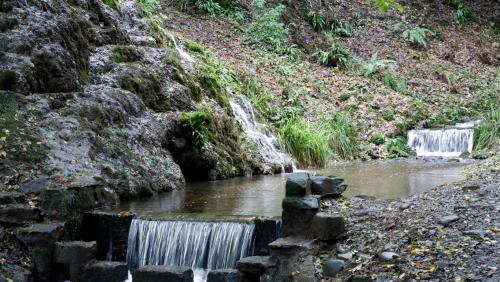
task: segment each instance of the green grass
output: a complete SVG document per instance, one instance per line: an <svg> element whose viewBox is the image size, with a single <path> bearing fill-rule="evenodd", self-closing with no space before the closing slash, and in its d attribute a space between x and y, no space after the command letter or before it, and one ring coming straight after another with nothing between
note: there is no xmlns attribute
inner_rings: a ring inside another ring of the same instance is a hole
<svg viewBox="0 0 500 282"><path fill-rule="evenodd" d="M104 3L110 7L114 9L116 9L117 8L119 4L119 0L104 0Z"/></svg>
<svg viewBox="0 0 500 282"><path fill-rule="evenodd" d="M388 153L389 158L405 157L409 157L414 155L414 153L410 148L406 146L406 139L403 137L395 137L397 138L390 139L387 144L386 148Z"/></svg>
<svg viewBox="0 0 500 282"><path fill-rule="evenodd" d="M254 45L258 46L261 48L276 52L282 54L286 52L288 48L287 44L288 38L288 32L283 23L279 22L279 20L285 9L284 5L280 5L266 11L259 11L255 18L256 19L244 28L244 34L243 39L245 44Z"/></svg>
<svg viewBox="0 0 500 282"><path fill-rule="evenodd" d="M500 108L491 108L490 111L485 114L480 124L476 128L474 134L475 134L474 143L474 150L477 151L492 149L498 150L500 145Z"/></svg>
<svg viewBox="0 0 500 282"><path fill-rule="evenodd" d="M207 126L209 121L209 114L205 111L196 111L194 112L182 112L179 117L180 121L183 125L188 127L191 133L191 137L196 145L201 149L205 148L209 142L209 131Z"/></svg>
<svg viewBox="0 0 500 282"><path fill-rule="evenodd" d="M278 139L283 148L296 159L300 166L305 167L322 167L326 164L329 153L328 141L325 132L313 126L305 120L300 118L291 118L278 130Z"/></svg>
<svg viewBox="0 0 500 282"><path fill-rule="evenodd" d="M374 136L373 134L370 140L371 142L372 143L376 145L382 145L385 141L383 135L379 134L374 134Z"/></svg>
<svg viewBox="0 0 500 282"><path fill-rule="evenodd" d="M321 120L321 126L326 133L329 147L332 153L344 159L353 159L357 157L359 152L359 144L357 128L351 118L343 113L338 112L328 117L323 117Z"/></svg>

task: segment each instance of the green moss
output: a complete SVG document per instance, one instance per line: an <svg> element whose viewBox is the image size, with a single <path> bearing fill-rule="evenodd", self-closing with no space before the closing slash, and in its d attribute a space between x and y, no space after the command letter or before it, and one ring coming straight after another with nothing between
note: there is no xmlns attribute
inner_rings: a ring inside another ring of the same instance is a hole
<svg viewBox="0 0 500 282"><path fill-rule="evenodd" d="M339 98L339 100L343 102L348 100L352 95L351 93L342 93Z"/></svg>
<svg viewBox="0 0 500 282"><path fill-rule="evenodd" d="M118 46L114 47L113 52L113 57L115 62L118 63L127 63L136 61L139 59L139 55L135 47L130 45L124 45L122 46Z"/></svg>
<svg viewBox="0 0 500 282"><path fill-rule="evenodd" d="M15 72L10 70L0 70L0 90L6 90L11 91L15 90L15 89L17 82L17 76Z"/></svg>
<svg viewBox="0 0 500 282"><path fill-rule="evenodd" d="M212 98L214 98L220 106L227 109L230 106L229 99L226 92L224 90L221 83L220 83L218 75L214 67L207 65L202 71L202 75L200 79L202 88L206 90Z"/></svg>
<svg viewBox="0 0 500 282"><path fill-rule="evenodd" d="M165 48L165 52L164 61L165 63L174 67L179 68L181 67L181 59L179 54L177 50L170 48Z"/></svg>
<svg viewBox="0 0 500 282"><path fill-rule="evenodd" d="M114 9L116 9L117 8L119 4L119 0L104 0L104 3L110 7Z"/></svg>
<svg viewBox="0 0 500 282"><path fill-rule="evenodd" d="M187 42L186 40L186 45L187 49L193 52L201 54L205 54L205 47L202 45L193 41L188 40Z"/></svg>
<svg viewBox="0 0 500 282"><path fill-rule="evenodd" d="M147 106L155 111L160 112L166 111L170 109L170 102L168 98L161 93L162 87L160 79L154 74L150 73L136 72L129 72L121 78L119 83L121 88L132 92L140 97L144 102Z"/></svg>
<svg viewBox="0 0 500 282"><path fill-rule="evenodd" d="M380 134L374 134L371 138L370 140L373 144L378 145L380 145L384 143L385 142L384 137Z"/></svg>

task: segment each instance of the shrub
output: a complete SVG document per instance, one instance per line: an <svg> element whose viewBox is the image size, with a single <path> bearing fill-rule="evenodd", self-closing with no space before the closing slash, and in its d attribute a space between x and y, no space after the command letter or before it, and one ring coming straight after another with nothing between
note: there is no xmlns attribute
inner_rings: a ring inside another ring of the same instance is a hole
<svg viewBox="0 0 500 282"><path fill-rule="evenodd" d="M389 141L386 148L388 153L389 158L405 157L409 157L414 155L414 153L410 148L406 146L406 140L402 137L396 137L398 138L390 139Z"/></svg>
<svg viewBox="0 0 500 282"><path fill-rule="evenodd" d="M326 133L329 148L333 154L340 156L343 159L351 159L356 157L359 152L359 144L357 128L349 116L338 112L329 117L323 117L321 120L321 126Z"/></svg>
<svg viewBox="0 0 500 282"><path fill-rule="evenodd" d="M295 158L301 166L306 167L314 166L319 167L323 167L326 163L327 158L329 154L328 143L324 132L313 126L303 119L295 117L287 120L282 127L278 128L278 138L281 146Z"/></svg>
<svg viewBox="0 0 500 282"><path fill-rule="evenodd" d="M461 3L459 4L458 4L457 8L454 14L454 18L458 23L463 24L467 24L472 21L475 21L476 18L475 17L471 10L465 5L466 4Z"/></svg>
<svg viewBox="0 0 500 282"><path fill-rule="evenodd" d="M222 10L221 6L216 2L213 1L215 0L196 0L195 4L199 10L209 15L210 16L214 16Z"/></svg>
<svg viewBox="0 0 500 282"><path fill-rule="evenodd" d="M474 150L497 149L500 144L500 108L495 109L492 107L489 112L484 115L482 120L480 124L476 128L474 134Z"/></svg>
<svg viewBox="0 0 500 282"><path fill-rule="evenodd" d="M278 21L285 9L286 6L280 5L256 16L256 19L245 28L244 29L244 34L243 39L246 44L256 45L266 49L280 53L284 53L286 49L286 43L288 39L288 33L283 24Z"/></svg>
<svg viewBox="0 0 500 282"><path fill-rule="evenodd" d="M353 61L353 57L350 53L349 49L338 42L335 41L331 35L328 38L329 46L326 51L317 51L312 55L318 58L321 64L326 66L333 67L339 66L340 67L346 67L349 63L349 62Z"/></svg>
<svg viewBox="0 0 500 282"><path fill-rule="evenodd" d="M404 31L402 35L404 39L412 45L417 46L423 48L427 48L427 35L435 36L435 33L428 29L424 28L417 27L417 28L408 29Z"/></svg>
<svg viewBox="0 0 500 282"><path fill-rule="evenodd" d="M380 145L384 143L385 142L384 137L380 134L374 134L371 138L370 140L373 144L378 145Z"/></svg>

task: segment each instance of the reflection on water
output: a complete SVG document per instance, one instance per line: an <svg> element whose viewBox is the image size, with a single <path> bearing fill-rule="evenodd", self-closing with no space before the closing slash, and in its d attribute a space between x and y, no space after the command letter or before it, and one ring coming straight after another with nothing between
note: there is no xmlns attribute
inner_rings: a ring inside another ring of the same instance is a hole
<svg viewBox="0 0 500 282"><path fill-rule="evenodd" d="M281 202L285 194L284 187L287 175L276 175L274 176L262 176L242 177L219 181L188 183L185 190L170 192L144 199L123 203L117 208L121 210L129 210L138 214L162 212L185 213L203 213L222 216L233 215L248 215L281 216ZM363 194L387 199L405 197L445 183L451 183L462 179L460 173L464 167L464 163L428 162L421 160L407 160L403 161L379 161L348 163L319 171L311 171L311 174L332 175L344 178L349 186L344 195L348 197Z"/></svg>

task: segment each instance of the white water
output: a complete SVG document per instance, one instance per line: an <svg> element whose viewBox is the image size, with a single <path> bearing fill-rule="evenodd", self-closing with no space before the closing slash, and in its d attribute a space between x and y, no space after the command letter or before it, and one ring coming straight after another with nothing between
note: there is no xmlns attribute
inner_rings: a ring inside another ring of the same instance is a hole
<svg viewBox="0 0 500 282"><path fill-rule="evenodd" d="M204 281L207 272L199 269L222 269L233 268L238 260L251 254L253 250L255 225L251 224L231 222L209 222L187 221L150 221L138 219L134 219L131 224L128 241L127 260L130 267L134 268L146 265L186 266L192 268L198 281Z"/></svg>
<svg viewBox="0 0 500 282"><path fill-rule="evenodd" d="M416 151L417 156L458 157L465 152L471 153L473 148L474 130L472 127L478 122L468 122L466 123L458 124L451 128L441 129L433 129L411 130L408 132L407 145Z"/></svg>
<svg viewBox="0 0 500 282"><path fill-rule="evenodd" d="M248 137L252 139L256 144L259 152L267 163L276 164L281 165L282 172L284 172L284 166L289 163L293 163L290 157L278 149L276 145L277 141L274 135L264 133L263 126L256 121L254 112L250 102L246 97L240 95L236 95L231 98L230 104L235 117Z"/></svg>
<svg viewBox="0 0 500 282"><path fill-rule="evenodd" d="M174 35L171 33L167 33L169 37L172 41L176 50L177 50L182 59L183 59L188 62L193 63L194 61L190 54L185 51L179 46L178 45Z"/></svg>

